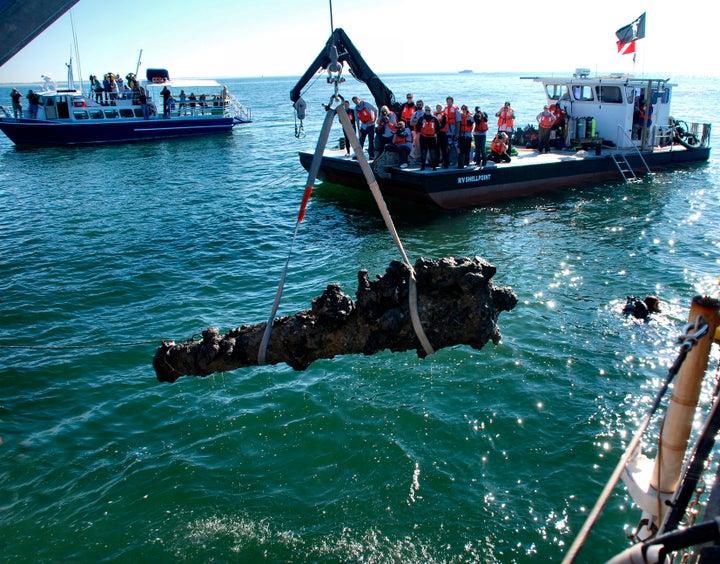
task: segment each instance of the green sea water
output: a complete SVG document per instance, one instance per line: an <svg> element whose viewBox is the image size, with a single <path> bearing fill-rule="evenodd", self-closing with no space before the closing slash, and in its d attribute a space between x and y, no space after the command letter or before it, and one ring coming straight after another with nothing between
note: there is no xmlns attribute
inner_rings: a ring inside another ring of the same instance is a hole
<svg viewBox="0 0 720 564"><path fill-rule="evenodd" d="M399 201L387 202L409 258L479 255L498 267L494 283L513 287L520 301L499 319L503 342L480 351L457 346L421 360L413 353L344 356L316 362L302 373L280 364L160 384L150 362L161 339L186 340L211 325L226 330L267 320L290 244L306 178L296 152L314 148L330 91L322 76L307 92L306 137L297 140L289 92L296 78L227 79L229 90L252 108L255 121L228 134L195 139L81 148L17 149L0 137L0 551L5 562L190 561L235 562L559 562L580 528L677 352L675 341L686 321L691 298L698 294L716 295L720 253L720 173L716 151L707 164L656 174L638 183L609 182L545 197L462 211L441 212ZM315 189L292 254L280 315L301 311L333 281L354 297L358 269L381 275L398 253L369 195L326 184ZM383 75L399 99L407 92L434 104L453 94L457 102L492 110L511 99L520 124L532 123L543 102L540 87L513 74ZM641 517L618 486L579 561L601 562L628 546L625 536ZM679 119L720 123L720 79L678 76L673 111ZM621 315L626 296L658 294L663 311L644 324ZM364 86L348 78L342 94L368 96ZM0 86L0 101L9 102L9 88ZM343 135L336 125L332 143Z"/></svg>

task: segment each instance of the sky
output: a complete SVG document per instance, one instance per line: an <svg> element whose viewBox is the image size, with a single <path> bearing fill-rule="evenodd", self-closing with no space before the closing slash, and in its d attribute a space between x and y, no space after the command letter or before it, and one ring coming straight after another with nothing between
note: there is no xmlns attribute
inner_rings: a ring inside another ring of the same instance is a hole
<svg viewBox="0 0 720 564"><path fill-rule="evenodd" d="M167 68L172 78L216 78L302 75L325 45L333 26L343 28L376 74L473 71L478 72L521 72L566 74L581 66L595 73L631 73L639 76L720 75L715 18L697 2L672 2L668 0L603 0L599 2L553 3L536 0L508 0L501 2L478 0L218 0L127 3L104 0L81 0L67 13L0 68L0 84L39 82L41 75L50 74L57 82L65 82L66 64L72 55L75 78L97 74L135 72L141 49L140 77L146 68ZM615 31L636 19L646 11L646 37L637 43L636 63L631 55L617 54ZM79 57L74 56L73 21Z"/></svg>

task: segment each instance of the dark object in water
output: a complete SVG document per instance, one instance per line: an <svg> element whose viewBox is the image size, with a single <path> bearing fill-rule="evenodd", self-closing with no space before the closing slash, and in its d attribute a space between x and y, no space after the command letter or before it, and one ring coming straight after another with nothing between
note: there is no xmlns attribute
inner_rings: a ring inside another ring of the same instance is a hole
<svg viewBox="0 0 720 564"><path fill-rule="evenodd" d="M645 320L651 312L652 313L659 312L659 299L655 296L648 296L642 301L638 298L634 296L628 296L622 312L627 315L632 315L636 318Z"/></svg>
<svg viewBox="0 0 720 564"><path fill-rule="evenodd" d="M315 360L343 354L373 354L387 349L395 352L415 349L419 357L425 357L425 353L413 329L409 310L408 289L409 270L405 264L393 260L383 276L371 282L365 269L358 272L357 300L353 301L337 284L330 284L323 293L312 301L312 308L290 316L275 319L266 357L268 364L286 363L297 370L304 370ZM496 344L501 340L497 322L500 312L512 310L517 303L517 297L511 287L498 287L490 280L496 272L495 267L479 257L469 258L418 259L413 267L416 273L418 311L425 333L435 350L464 343L480 350L490 339ZM159 381L173 382L183 375L207 376L212 373L257 365L258 352L266 323L239 326L221 337L217 328L211 327L202 332L202 340L178 344L164 341L154 356L153 365Z"/></svg>

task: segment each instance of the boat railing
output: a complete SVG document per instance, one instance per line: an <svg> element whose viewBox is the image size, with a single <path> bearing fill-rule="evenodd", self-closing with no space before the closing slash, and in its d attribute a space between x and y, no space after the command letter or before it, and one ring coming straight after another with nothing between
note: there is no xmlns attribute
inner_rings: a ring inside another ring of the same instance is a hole
<svg viewBox="0 0 720 564"><path fill-rule="evenodd" d="M709 147L710 143L711 129L711 123L705 123L693 122L689 124L689 131L693 136L699 140L699 147Z"/></svg>
<svg viewBox="0 0 720 564"><path fill-rule="evenodd" d="M252 121L252 114L251 109L243 105L238 99L231 95L230 96L228 102L228 109L230 114L234 117L236 117L248 122Z"/></svg>
<svg viewBox="0 0 720 564"><path fill-rule="evenodd" d="M688 123L682 120L677 120L670 118L667 126L660 128L661 133L658 145L661 147L678 143L689 149L706 148L710 146L711 128L711 123L693 122Z"/></svg>

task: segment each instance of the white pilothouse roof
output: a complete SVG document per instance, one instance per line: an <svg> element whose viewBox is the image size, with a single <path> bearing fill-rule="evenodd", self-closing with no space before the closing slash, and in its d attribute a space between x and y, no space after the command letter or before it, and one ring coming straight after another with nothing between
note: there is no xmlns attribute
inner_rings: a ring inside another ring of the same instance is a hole
<svg viewBox="0 0 720 564"><path fill-rule="evenodd" d="M182 78L178 79L167 80L160 82L156 82L148 81L146 85L148 87L152 86L157 87L167 86L170 88L209 88L207 89L216 88L222 88L222 84L213 79L203 79Z"/></svg>
<svg viewBox="0 0 720 564"><path fill-rule="evenodd" d="M593 82L594 83L606 83L623 85L630 84L647 84L648 82L657 83L672 87L678 85L669 83L671 77L637 77L631 74L613 73L602 75L591 76L590 69L584 68L577 68L572 76L553 75L547 76L525 76L520 78L537 82L550 83L564 83L568 84Z"/></svg>

